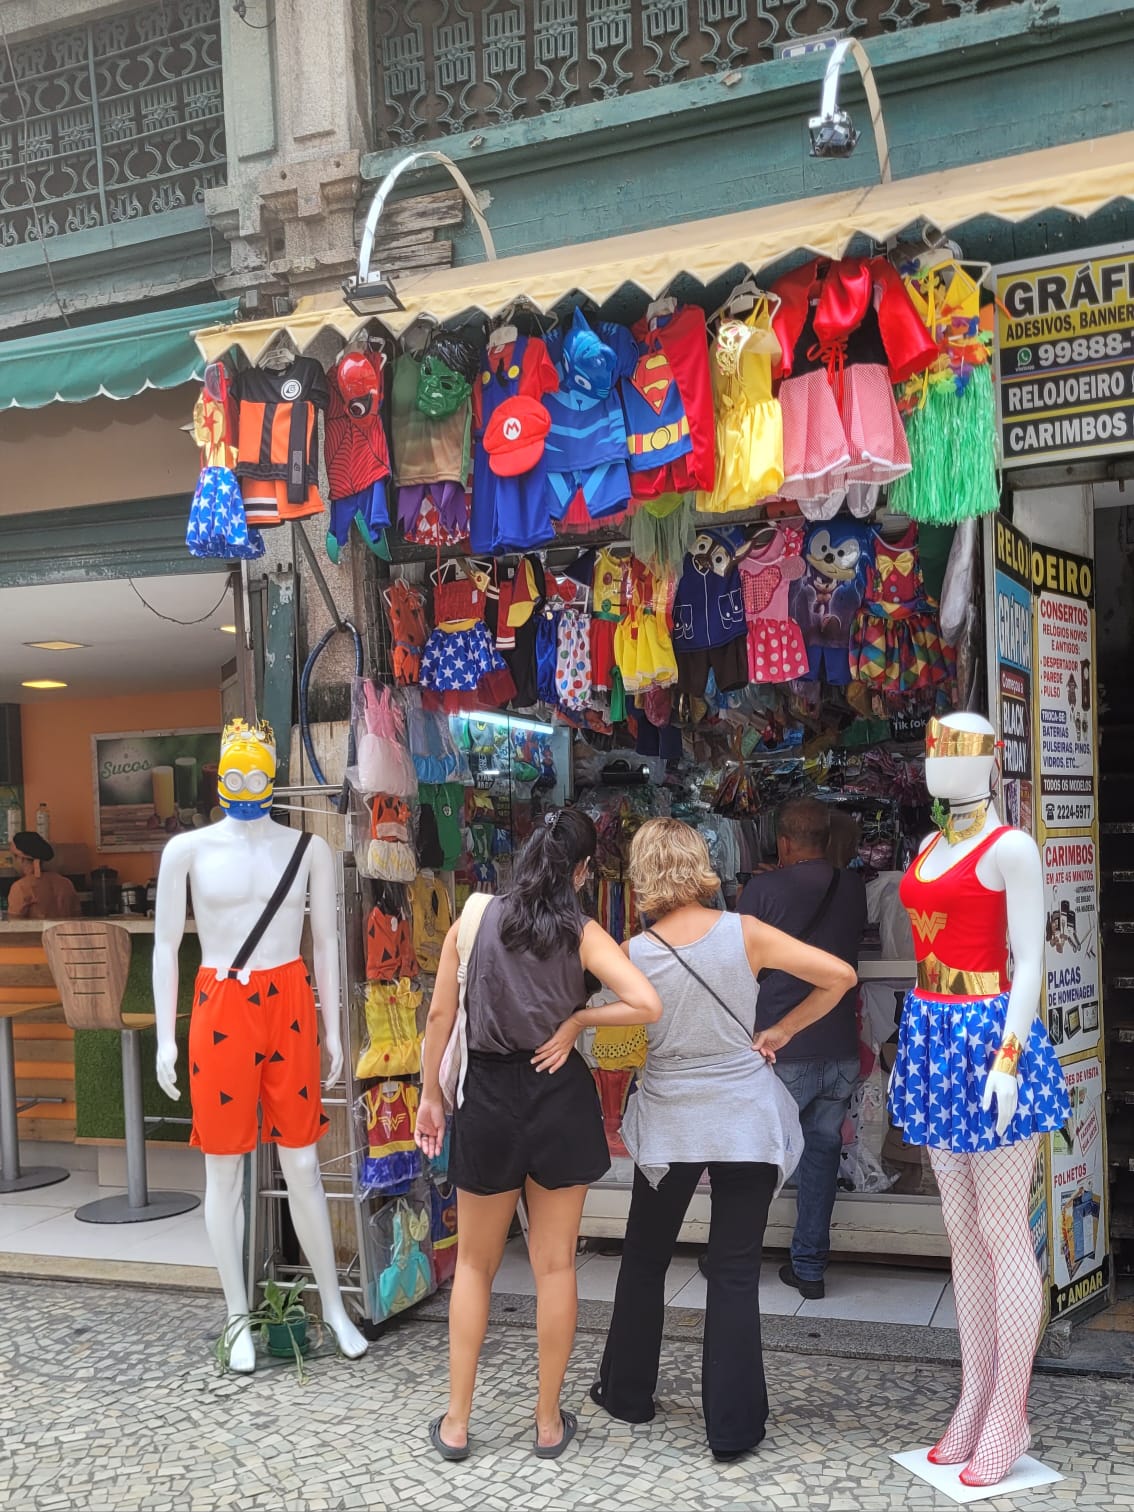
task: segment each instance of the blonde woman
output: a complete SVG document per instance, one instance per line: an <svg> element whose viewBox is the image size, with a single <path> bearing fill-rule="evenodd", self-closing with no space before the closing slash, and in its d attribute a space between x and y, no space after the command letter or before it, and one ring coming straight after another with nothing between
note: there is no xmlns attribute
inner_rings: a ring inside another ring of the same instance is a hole
<svg viewBox="0 0 1134 1512"><path fill-rule="evenodd" d="M701 1396L709 1445L717 1460L733 1460L755 1448L764 1437L768 1403L762 1359L758 1292L763 1240L770 1202L799 1159L803 1143L795 1103L769 1064L796 1032L826 1015L855 983L849 965L752 918L706 908L719 889L705 843L693 828L675 819L653 819L644 824L631 843L630 876L640 910L654 924L623 947L662 998L662 1018L648 1027L648 1059L623 1123L623 1137L637 1167L610 1332L592 1399L614 1417L632 1423L652 1420L663 1326L665 1277L689 1202L707 1166L712 1190ZM775 1026L755 1034L757 974L770 967L812 983L810 994Z"/></svg>

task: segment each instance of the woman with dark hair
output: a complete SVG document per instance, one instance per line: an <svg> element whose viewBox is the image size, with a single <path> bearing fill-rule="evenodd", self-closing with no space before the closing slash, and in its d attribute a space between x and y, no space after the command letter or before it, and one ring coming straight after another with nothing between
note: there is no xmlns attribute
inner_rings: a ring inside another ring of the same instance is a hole
<svg viewBox="0 0 1134 1512"><path fill-rule="evenodd" d="M431 1443L443 1459L463 1459L469 1454L468 1427L479 1357L487 1328L491 1290L521 1193L529 1218L529 1254L536 1282L539 1376L534 1453L541 1458L556 1458L576 1434L577 1419L559 1406L562 1385L574 1340L577 1309L575 1256L586 1188L608 1171L610 1163L597 1092L575 1042L585 1026L649 1024L661 1018L662 1003L648 981L597 923L585 917L577 897L590 874L598 837L591 819L576 809L546 813L516 858L511 887L484 908L468 965L466 991L468 1062L463 1098L453 1118L450 1177L457 1188L459 1247L450 1305L450 1391L448 1411L430 1426ZM457 922L446 936L429 1013L423 1052L423 1089L417 1117L417 1140L427 1157L439 1153L446 1129L439 1068L458 1011ZM618 1001L586 1008L585 972L597 978Z"/></svg>

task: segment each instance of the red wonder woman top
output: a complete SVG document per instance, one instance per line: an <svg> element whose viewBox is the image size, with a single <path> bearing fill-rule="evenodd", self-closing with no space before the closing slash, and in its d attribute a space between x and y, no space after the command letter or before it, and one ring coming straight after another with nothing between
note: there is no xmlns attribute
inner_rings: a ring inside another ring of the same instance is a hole
<svg viewBox="0 0 1134 1512"><path fill-rule="evenodd" d="M977 862L1011 826L1000 826L984 838L975 848L936 879L921 876L922 864L942 837L936 835L904 874L898 891L910 917L918 969L918 989L927 994L948 997L992 997L1008 988L1007 893L986 888L977 875Z"/></svg>

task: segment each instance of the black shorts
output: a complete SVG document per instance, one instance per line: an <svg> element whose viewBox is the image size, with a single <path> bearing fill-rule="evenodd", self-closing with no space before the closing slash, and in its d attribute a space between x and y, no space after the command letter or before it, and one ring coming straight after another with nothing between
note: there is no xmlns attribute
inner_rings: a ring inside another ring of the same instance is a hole
<svg viewBox="0 0 1134 1512"><path fill-rule="evenodd" d="M727 644L702 650L680 651L675 658L678 670L677 685L680 692L698 697L704 696L711 668L719 692L733 691L747 686L749 681L747 638L743 635Z"/></svg>
<svg viewBox="0 0 1134 1512"><path fill-rule="evenodd" d="M496 1195L521 1189L527 1178L550 1190L590 1184L600 1179L611 1167L597 1090L589 1067L576 1051L555 1074L539 1073L531 1063L531 1052L497 1055L470 1052L463 1102L453 1117L449 1180L459 1189L475 1195Z"/></svg>

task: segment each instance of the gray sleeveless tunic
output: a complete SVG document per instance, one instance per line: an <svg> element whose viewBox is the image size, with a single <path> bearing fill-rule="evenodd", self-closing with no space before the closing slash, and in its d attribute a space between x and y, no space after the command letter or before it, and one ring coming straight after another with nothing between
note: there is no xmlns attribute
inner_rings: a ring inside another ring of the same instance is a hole
<svg viewBox="0 0 1134 1512"><path fill-rule="evenodd" d="M623 1121L622 1136L627 1148L651 1186L658 1186L671 1163L768 1163L778 1168L777 1192L799 1161L803 1143L796 1103L765 1059L751 1048L758 988L745 952L741 916L723 912L701 941L675 949L748 1027L743 1029L666 948L643 934L630 941L630 959L650 980L663 1002L662 1018L648 1027L648 1057Z"/></svg>

